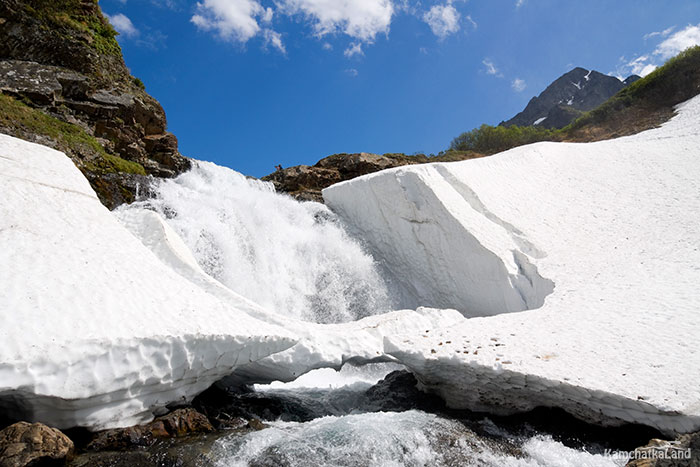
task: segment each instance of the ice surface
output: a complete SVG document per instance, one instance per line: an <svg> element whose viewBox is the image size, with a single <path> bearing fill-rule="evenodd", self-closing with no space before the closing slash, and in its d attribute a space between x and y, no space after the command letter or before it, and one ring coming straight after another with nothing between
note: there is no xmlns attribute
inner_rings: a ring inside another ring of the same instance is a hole
<svg viewBox="0 0 700 467"><path fill-rule="evenodd" d="M378 258L399 276L420 305L454 307L473 318L418 335L388 336L385 350L413 370L425 388L442 396L450 406L505 413L524 411L537 406L558 406L583 419L604 424L631 422L647 424L669 433L700 430L700 357L696 344L700 331L700 245L700 100L700 96L678 107L678 115L662 127L629 137L594 143L540 143L514 149L495 156L463 162L397 168L341 183L324 190L325 202L368 241Z"/></svg>
<svg viewBox="0 0 700 467"><path fill-rule="evenodd" d="M39 420L57 427L88 426L94 429L130 425L147 420L170 402L189 399L237 367L291 347L298 339L283 329L252 318L241 310L252 305L241 297L223 302L166 266L101 205L85 178L65 155L45 147L0 135L0 314L0 406L26 419ZM191 254L176 240L162 251L176 252L171 262L195 268ZM174 239L174 232L164 231L166 238Z"/></svg>

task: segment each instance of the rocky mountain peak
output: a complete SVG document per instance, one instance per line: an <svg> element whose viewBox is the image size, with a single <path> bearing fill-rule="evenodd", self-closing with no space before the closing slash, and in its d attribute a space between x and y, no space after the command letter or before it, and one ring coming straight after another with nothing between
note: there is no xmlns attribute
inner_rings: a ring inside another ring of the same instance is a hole
<svg viewBox="0 0 700 467"><path fill-rule="evenodd" d="M594 70L588 70L581 67L577 67L557 78L538 96L532 98L524 110L511 119L500 123L505 126L530 126L537 125L549 128L562 128L570 123L584 112L592 110L600 105L615 94L621 89L635 80L636 75L631 76L624 82L615 77L603 74Z"/></svg>

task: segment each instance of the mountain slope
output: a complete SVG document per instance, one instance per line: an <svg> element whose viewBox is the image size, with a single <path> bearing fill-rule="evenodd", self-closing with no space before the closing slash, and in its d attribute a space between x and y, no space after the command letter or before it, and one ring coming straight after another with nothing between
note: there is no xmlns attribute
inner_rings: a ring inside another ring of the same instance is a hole
<svg viewBox="0 0 700 467"><path fill-rule="evenodd" d="M563 75L553 82L538 96L532 98L524 110L511 119L499 124L505 126L528 126L537 125L547 128L562 128L581 116L585 112L596 108L628 84L640 78L635 75L628 77L624 82L614 77L602 74L596 71L577 67Z"/></svg>

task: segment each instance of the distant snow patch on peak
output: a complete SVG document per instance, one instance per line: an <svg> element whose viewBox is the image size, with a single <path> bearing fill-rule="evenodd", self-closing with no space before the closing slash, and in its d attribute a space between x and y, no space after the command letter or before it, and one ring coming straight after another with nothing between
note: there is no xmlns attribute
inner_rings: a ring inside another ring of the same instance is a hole
<svg viewBox="0 0 700 467"><path fill-rule="evenodd" d="M585 80L588 81L590 80L590 74L591 74L593 70L590 70L584 77Z"/></svg>
<svg viewBox="0 0 700 467"><path fill-rule="evenodd" d="M580 82L575 83L573 82L570 83L577 88L579 90L581 89L581 85Z"/></svg>
<svg viewBox="0 0 700 467"><path fill-rule="evenodd" d="M545 117L547 116L536 119L533 123L534 126L538 125L545 121L547 117Z"/></svg>

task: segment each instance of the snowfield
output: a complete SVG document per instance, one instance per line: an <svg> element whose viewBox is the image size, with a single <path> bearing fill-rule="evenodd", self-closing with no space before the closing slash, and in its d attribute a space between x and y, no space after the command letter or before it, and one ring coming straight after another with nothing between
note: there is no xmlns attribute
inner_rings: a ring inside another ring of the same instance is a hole
<svg viewBox="0 0 700 467"><path fill-rule="evenodd" d="M470 317L459 324L427 329L419 335L389 336L384 350L408 366L417 375L423 387L442 396L450 406L507 414L540 406L558 406L583 419L602 424L643 423L670 433L700 430L700 354L697 348L700 324L700 96L678 107L678 115L660 128L629 137L594 143L542 143L524 146L491 157L463 162L403 167L373 174L328 187L323 193L325 201L370 244L376 257L385 263L419 305L456 308Z"/></svg>

